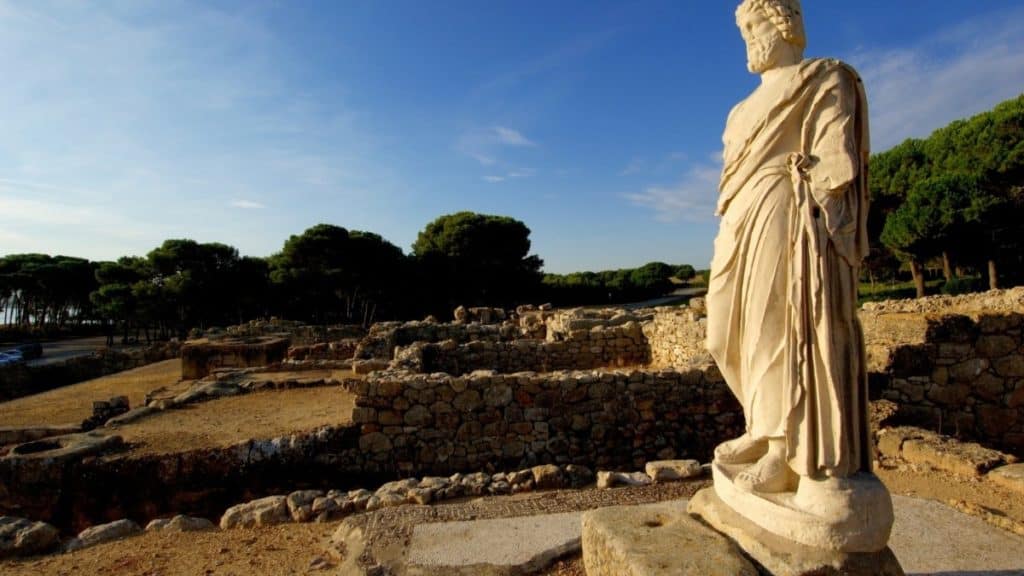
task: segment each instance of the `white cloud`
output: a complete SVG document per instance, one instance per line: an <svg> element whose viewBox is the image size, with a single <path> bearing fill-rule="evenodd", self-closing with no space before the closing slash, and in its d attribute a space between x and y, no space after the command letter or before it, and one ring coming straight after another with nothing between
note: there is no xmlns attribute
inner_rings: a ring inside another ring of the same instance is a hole
<svg viewBox="0 0 1024 576"><path fill-rule="evenodd" d="M484 166L491 166L502 163L499 159L503 148L530 148L537 147L537 143L525 136L521 131L503 126L492 126L487 128L478 127L464 131L453 148L460 153L472 158Z"/></svg>
<svg viewBox="0 0 1024 576"><path fill-rule="evenodd" d="M266 206L260 203L248 200L242 199L236 199L231 201L230 205L237 208L244 209L255 209L257 210L266 208L264 207Z"/></svg>
<svg viewBox="0 0 1024 576"><path fill-rule="evenodd" d="M493 130L497 137L498 141L502 144L512 146L527 146L531 147L536 145L535 143L523 135L520 131L502 126L494 126Z"/></svg>
<svg viewBox="0 0 1024 576"><path fill-rule="evenodd" d="M625 197L633 204L654 210L656 219L663 222L705 220L713 215L717 192L720 171L718 167L703 164L692 166L676 186L653 186L646 188L643 192L626 194Z"/></svg>
<svg viewBox="0 0 1024 576"><path fill-rule="evenodd" d="M512 170L502 175L489 175L482 177L483 180L492 183L499 183L507 180L525 178L532 176L534 174L534 170L530 168L522 168L518 169Z"/></svg>
<svg viewBox="0 0 1024 576"><path fill-rule="evenodd" d="M1024 10L1016 10L995 18L988 16L969 21L954 29L942 32L914 46L886 51L860 51L848 57L864 78L869 100L873 150L882 151L910 137L924 137L952 121L985 111L1002 101L1020 95L1024 87L1024 27L1020 24L1024 18Z"/></svg>

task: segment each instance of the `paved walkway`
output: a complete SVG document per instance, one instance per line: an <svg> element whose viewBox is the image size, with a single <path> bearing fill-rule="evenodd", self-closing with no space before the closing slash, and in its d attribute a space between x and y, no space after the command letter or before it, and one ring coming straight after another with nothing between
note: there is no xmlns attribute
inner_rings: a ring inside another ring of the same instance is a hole
<svg viewBox="0 0 1024 576"><path fill-rule="evenodd" d="M579 549L581 511L479 520L465 520L416 525L412 531L406 563L437 569L487 565L499 569L495 573L510 572L523 573L540 568L551 559ZM890 545L908 575L977 576L1024 576L1024 539L994 527L978 518L964 514L938 502L895 495L896 520ZM599 494L624 496L623 500L644 500L640 494L628 494L625 489L608 491L586 491L577 494Z"/></svg>

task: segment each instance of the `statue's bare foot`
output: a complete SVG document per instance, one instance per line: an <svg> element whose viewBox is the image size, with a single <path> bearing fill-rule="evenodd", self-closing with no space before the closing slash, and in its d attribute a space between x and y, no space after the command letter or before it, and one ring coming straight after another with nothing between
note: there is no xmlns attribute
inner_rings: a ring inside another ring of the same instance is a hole
<svg viewBox="0 0 1024 576"><path fill-rule="evenodd" d="M774 450L770 450L763 457L750 467L736 475L734 482L737 487L749 492L775 493L790 491L794 488L798 478L789 467L782 453Z"/></svg>
<svg viewBox="0 0 1024 576"><path fill-rule="evenodd" d="M757 462L768 450L768 439L755 439L747 433L737 438L724 442L716 447L714 454L714 461L725 464L741 464Z"/></svg>

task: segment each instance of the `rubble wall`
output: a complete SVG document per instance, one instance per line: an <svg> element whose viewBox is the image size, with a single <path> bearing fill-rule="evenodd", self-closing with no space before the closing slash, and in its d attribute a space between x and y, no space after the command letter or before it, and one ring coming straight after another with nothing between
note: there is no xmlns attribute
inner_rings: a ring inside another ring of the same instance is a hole
<svg viewBox="0 0 1024 576"><path fill-rule="evenodd" d="M526 373L508 374L478 372L467 375L384 373L355 385L356 396L353 420L359 428L359 449L355 455L357 469L369 472L396 472L400 474L447 474L459 471L488 469L513 470L540 463L577 463L593 467L634 469L649 460L684 457L708 460L716 443L741 434L743 420L741 410L713 366L678 372L632 371Z"/></svg>
<svg viewBox="0 0 1024 576"><path fill-rule="evenodd" d="M596 326L592 329L575 331L570 339L559 341L523 339L510 342L494 341L476 341L460 344L450 341L439 343L416 344L396 352L396 358L404 368L419 372L444 372L455 375L481 370L493 370L503 373L527 371L547 372L558 370L582 370L607 367L635 367L647 365L650 360L650 348L639 325L633 321L624 325L612 327Z"/></svg>
<svg viewBox="0 0 1024 576"><path fill-rule="evenodd" d="M916 318L922 337L916 338L902 335L893 343L878 343L888 332L880 320L864 318L876 395L900 404L900 420L928 429L972 440L1018 454L1024 454L1024 342L1021 331L1024 321L1024 313L1008 312L1004 313L944 314L926 314ZM896 316L903 327L914 325L908 319Z"/></svg>

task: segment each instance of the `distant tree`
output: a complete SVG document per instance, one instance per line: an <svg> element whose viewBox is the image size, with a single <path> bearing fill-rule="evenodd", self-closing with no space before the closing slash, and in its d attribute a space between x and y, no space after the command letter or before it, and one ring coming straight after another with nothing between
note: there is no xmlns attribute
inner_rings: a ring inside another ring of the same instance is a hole
<svg viewBox="0 0 1024 576"><path fill-rule="evenodd" d="M696 278L697 272L693 266L688 264L675 266L674 277L683 281L687 281Z"/></svg>
<svg viewBox="0 0 1024 576"><path fill-rule="evenodd" d="M286 308L290 316L322 323L341 321L371 323L381 307L395 309L400 280L405 275L405 257L401 250L376 234L357 231L350 232L344 228L326 224L319 224L289 238L280 252L269 259L270 276L277 290L286 297L288 304Z"/></svg>
<svg viewBox="0 0 1024 576"><path fill-rule="evenodd" d="M541 278L540 269L544 261L530 253L530 229L523 223L510 217L478 214L471 212L461 212L438 217L420 232L413 246L413 253L433 312L442 314L449 313L455 305L471 305L509 306L530 300L537 292Z"/></svg>

